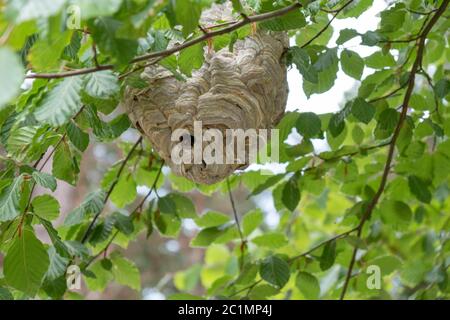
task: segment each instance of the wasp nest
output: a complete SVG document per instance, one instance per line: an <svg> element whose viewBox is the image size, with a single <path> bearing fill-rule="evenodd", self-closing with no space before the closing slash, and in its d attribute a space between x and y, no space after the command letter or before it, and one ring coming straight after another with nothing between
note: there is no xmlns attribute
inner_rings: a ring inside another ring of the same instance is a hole
<svg viewBox="0 0 450 320"><path fill-rule="evenodd" d="M146 68L141 77L148 82L148 89L140 89L128 88L125 94L124 105L133 123L148 138L155 149L175 173L196 182L210 184L220 181L239 169L248 166L249 162L228 164L208 164L203 161L199 163L175 163L170 156L174 145L180 144L180 140L172 141L172 133L177 129L186 129L191 135L191 143L200 143L192 140L194 133L194 121L201 121L203 129L216 129L222 132L224 151L226 147L225 129L272 129L283 116L287 100L288 90L286 67L282 60L283 54L288 46L288 36L284 33L259 31L235 43L231 53L227 47L217 52L206 52L203 66L186 81L177 80L172 73L163 67L154 65ZM203 21L217 20L217 13L227 11L214 8L204 14ZM203 147L209 144L201 141Z"/></svg>

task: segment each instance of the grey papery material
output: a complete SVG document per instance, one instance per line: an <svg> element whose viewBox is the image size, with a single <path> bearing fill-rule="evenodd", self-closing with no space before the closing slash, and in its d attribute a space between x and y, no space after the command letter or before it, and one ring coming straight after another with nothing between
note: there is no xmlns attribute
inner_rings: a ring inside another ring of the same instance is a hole
<svg viewBox="0 0 450 320"><path fill-rule="evenodd" d="M222 180L238 169L244 169L249 163L239 164L175 164L171 159L171 150L179 141L171 141L172 132L176 129L184 128L193 134L194 121L201 121L204 129L217 129L223 133L224 155L226 146L225 129L271 129L279 122L284 113L288 96L287 70L282 58L288 46L288 36L283 32L271 33L259 31L254 34L236 42L232 53L226 47L217 52L206 53L203 66L193 73L192 77L185 82L177 80L170 71L155 65L146 68L141 77L148 82L149 87L143 90L127 88L123 103L133 123L150 141L153 147L172 169L177 174L199 183L211 184ZM211 142L202 142L204 147Z"/></svg>

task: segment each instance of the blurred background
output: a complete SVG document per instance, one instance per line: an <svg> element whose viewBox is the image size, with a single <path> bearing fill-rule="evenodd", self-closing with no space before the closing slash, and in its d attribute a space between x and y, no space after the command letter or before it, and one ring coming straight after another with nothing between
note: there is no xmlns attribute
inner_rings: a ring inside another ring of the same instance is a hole
<svg viewBox="0 0 450 320"><path fill-rule="evenodd" d="M204 258L205 249L189 247L189 242L198 230L193 221L185 219L179 239L169 239L161 237L156 231L147 239L144 233L135 241L131 242L126 250L119 248L127 258L135 262L141 273L142 289L140 293L112 282L103 292L88 291L84 283L80 293L88 299L163 299L177 291L176 284L182 277L178 272L188 269L188 272L197 273L200 278L200 270L196 264ZM81 161L79 182L75 188L64 182L58 181L58 188L54 195L60 203L63 214L61 220L70 211L81 203L86 194L98 187L105 172L116 162L124 156L115 145L92 141L85 153ZM356 80L339 71L334 87L324 94L314 95L307 99L303 92L301 74L293 68L287 72L290 90L287 111L299 110L303 112L325 113L338 111L345 96L356 96ZM242 214L258 207L264 212L266 228L275 228L280 220L273 203L271 192L264 192L257 196L247 200L248 191L243 187L233 191L238 213ZM372 7L358 18L336 19L333 23L333 34L329 45L334 45L341 29L352 28L361 33L376 29L379 19L377 14L388 5L384 0L375 0ZM199 214L211 210L232 214L229 195L217 192L207 196L194 190L188 194L194 203ZM359 46L359 36L346 43L345 47L357 52L364 58L375 52L376 47ZM130 129L123 134L120 139L131 142L137 141L138 136L136 130ZM328 147L325 140L313 140L316 151L324 151ZM294 130L287 140L294 144L299 142L300 137ZM158 192L160 196L170 192L170 186L166 183ZM148 191L148 187L139 187L138 192L142 198ZM42 230L39 234L43 240L48 241L46 232ZM50 160L43 171L50 172L52 165ZM113 118L123 111L117 110L108 117ZM270 168L275 171L283 170L283 165ZM115 209L110 202L106 212L111 212ZM26 89L32 83L28 79L23 85ZM170 175L169 168L164 168L163 175ZM369 68L365 68L365 75L374 72ZM246 170L258 169L258 166L253 165ZM37 188L36 194L46 192Z"/></svg>

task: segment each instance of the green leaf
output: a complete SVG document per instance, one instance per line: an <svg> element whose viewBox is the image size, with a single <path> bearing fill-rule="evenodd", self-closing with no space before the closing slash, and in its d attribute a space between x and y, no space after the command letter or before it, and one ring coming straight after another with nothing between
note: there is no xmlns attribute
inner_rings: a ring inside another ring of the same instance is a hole
<svg viewBox="0 0 450 320"><path fill-rule="evenodd" d="M132 219L130 216L122 214L119 212L114 212L113 214L113 218L115 222L114 224L117 229L121 232L126 235L129 235L133 233L134 229L134 227Z"/></svg>
<svg viewBox="0 0 450 320"><path fill-rule="evenodd" d="M352 18L357 18L371 6L372 6L373 0L358 0L360 1L355 1L351 3L344 9L342 14L341 15L342 17L347 18L354 17Z"/></svg>
<svg viewBox="0 0 450 320"><path fill-rule="evenodd" d="M304 296L307 299L318 299L320 295L320 287L319 282L315 276L309 273L305 272L300 272L297 274L296 281L296 286Z"/></svg>
<svg viewBox="0 0 450 320"><path fill-rule="evenodd" d="M336 241L332 241L327 243L326 243L322 252L322 254L320 258L320 266L321 270L325 271L326 270L333 266L334 262L336 258Z"/></svg>
<svg viewBox="0 0 450 320"><path fill-rule="evenodd" d="M200 296L196 296L188 293L177 293L170 295L168 298L168 300L174 300L178 301L187 300L205 300L204 298Z"/></svg>
<svg viewBox="0 0 450 320"><path fill-rule="evenodd" d="M376 52L365 59L366 66L372 68L377 69L381 69L387 67L392 67L396 65L396 63L392 55L388 53L389 54L383 54L383 53L379 51L380 52Z"/></svg>
<svg viewBox="0 0 450 320"><path fill-rule="evenodd" d="M333 114L330 119L328 129L332 136L336 138L337 137L341 134L345 127L345 115L341 110L341 112Z"/></svg>
<svg viewBox="0 0 450 320"><path fill-rule="evenodd" d="M118 78L113 72L109 70L104 71L96 72L88 74L84 77L84 89L88 95L93 97L102 99L106 99L112 96L117 93L119 89Z"/></svg>
<svg viewBox="0 0 450 320"><path fill-rule="evenodd" d="M50 174L37 171L33 171L32 176L35 182L41 186L45 188L52 190L50 191L55 191L57 187L57 182L55 178L51 175Z"/></svg>
<svg viewBox="0 0 450 320"><path fill-rule="evenodd" d="M367 249L367 245L364 240L359 237L355 236L347 236L345 239L347 242L356 248L361 249Z"/></svg>
<svg viewBox="0 0 450 320"><path fill-rule="evenodd" d="M354 142L358 145L362 144L362 143L364 139L364 135L365 135L364 131L359 125L355 125L353 129L352 130L352 138Z"/></svg>
<svg viewBox="0 0 450 320"><path fill-rule="evenodd" d="M195 289L197 285L200 278L200 275L202 268L200 264L194 264L186 270L177 272L174 277L174 284L177 289L181 291L190 291Z"/></svg>
<svg viewBox="0 0 450 320"><path fill-rule="evenodd" d="M0 301L3 300L14 300L14 298L10 291L8 289L1 287L0 288Z"/></svg>
<svg viewBox="0 0 450 320"><path fill-rule="evenodd" d="M194 219L197 218L195 207L191 200L185 196L177 193L171 193L167 195L158 199L158 205L160 210L162 214L169 214L176 215L180 218L190 218Z"/></svg>
<svg viewBox="0 0 450 320"><path fill-rule="evenodd" d="M84 152L88 146L89 144L89 134L86 133L79 128L73 121L69 121L67 125L66 130L68 136L70 140L76 148L82 152Z"/></svg>
<svg viewBox="0 0 450 320"><path fill-rule="evenodd" d="M201 1L195 0L191 1L179 0L173 0L172 3L175 14L176 21L183 26L182 33L186 37L191 33L198 28L198 24L201 13L202 7Z"/></svg>
<svg viewBox="0 0 450 320"><path fill-rule="evenodd" d="M282 174L278 174L280 175L275 175L270 177L265 181L261 184L256 187L249 195L248 198L249 198L255 195L259 194L264 191L271 187L283 179L284 175Z"/></svg>
<svg viewBox="0 0 450 320"><path fill-rule="evenodd" d="M362 40L361 44L363 45L370 46L374 46L378 44L381 39L381 35L376 32L372 31L368 31L361 36Z"/></svg>
<svg viewBox="0 0 450 320"><path fill-rule="evenodd" d="M140 273L138 269L133 262L123 257L116 252L111 255L112 268L112 272L114 276L115 281L120 284L127 286L139 292L141 288L141 282Z"/></svg>
<svg viewBox="0 0 450 320"><path fill-rule="evenodd" d="M364 60L355 52L347 49L342 51L340 58L342 70L348 75L358 80L360 80L363 73L364 67Z"/></svg>
<svg viewBox="0 0 450 320"><path fill-rule="evenodd" d="M44 123L47 123L55 127L63 125L79 111L82 106L80 94L82 82L81 77L74 76L66 78L57 84L46 96L34 113L37 120Z"/></svg>
<svg viewBox="0 0 450 320"><path fill-rule="evenodd" d="M40 141L39 147L42 146L42 149L39 148L37 152L33 152L33 143L36 144L36 140L41 136L43 131L37 126L23 126L25 127L16 128L11 131L7 143L7 149L8 153L11 157L20 161L25 161L25 159L35 159L43 153L46 149L47 143L51 144L51 141Z"/></svg>
<svg viewBox="0 0 450 320"><path fill-rule="evenodd" d="M253 231L259 227L263 221L263 213L259 210L253 210L244 215L243 219L242 220L242 227L243 235L246 236L250 235Z"/></svg>
<svg viewBox="0 0 450 320"><path fill-rule="evenodd" d="M362 122L366 124L367 124L371 121L375 114L375 107L361 98L356 98L353 102L351 108L352 115L357 119Z"/></svg>
<svg viewBox="0 0 450 320"><path fill-rule="evenodd" d="M38 1L32 0L18 0L16 1L9 1L6 9L11 15L17 24L27 21L31 20L40 19L45 19L54 15L60 11L67 0L42 0Z"/></svg>
<svg viewBox="0 0 450 320"><path fill-rule="evenodd" d="M300 114L295 124L295 126L297 130L303 137L307 138L311 138L317 136L321 131L321 121L319 117L314 113L310 112L306 112L304 113L300 113Z"/></svg>
<svg viewBox="0 0 450 320"><path fill-rule="evenodd" d="M311 64L310 57L305 49L299 47L295 46L288 49L291 56L292 61L296 66L299 71L305 80L313 83L317 83L318 79L317 71Z"/></svg>
<svg viewBox="0 0 450 320"><path fill-rule="evenodd" d="M55 230L52 224L52 223L38 216L39 221L41 225L43 225L47 233L53 244L59 255L66 257L70 256L69 252L69 248L66 245L61 239L56 229Z"/></svg>
<svg viewBox="0 0 450 320"><path fill-rule="evenodd" d="M281 291L277 288L272 285L266 284L261 284L263 285L258 285L256 286L251 290L249 298L255 300L264 300L277 294Z"/></svg>
<svg viewBox="0 0 450 320"><path fill-rule="evenodd" d="M376 128L374 133L376 138L379 139L383 139L387 138L392 134L394 130L397 125L399 117L399 113L394 109L390 108L383 110L379 116Z"/></svg>
<svg viewBox="0 0 450 320"><path fill-rule="evenodd" d="M285 184L282 190L282 199L281 199L283 203L290 211L294 211L296 208L300 200L300 191L298 185L298 180L297 176L294 176L288 180Z"/></svg>
<svg viewBox="0 0 450 320"><path fill-rule="evenodd" d="M305 26L306 22L305 18L303 14L300 10L292 10L286 14L281 17L268 20L264 21L259 24L263 29L274 31L284 31L301 28ZM263 2L263 6L267 4L271 4L270 0L265 2ZM270 8L269 12L276 8Z"/></svg>
<svg viewBox="0 0 450 320"><path fill-rule="evenodd" d="M154 219L154 222L159 231L162 235L170 237L174 237L178 236L179 233L181 228L181 221L179 217L177 215L173 214L157 214Z"/></svg>
<svg viewBox="0 0 450 320"><path fill-rule="evenodd" d="M432 197L431 193L428 188L428 183L422 179L417 176L413 175L408 177L408 183L411 193L415 195L418 200L425 203L430 203Z"/></svg>
<svg viewBox="0 0 450 320"><path fill-rule="evenodd" d="M88 23L89 29L94 40L100 52L107 54L120 64L127 64L136 54L138 46L138 42L132 39L119 37L118 32L123 26L123 22L109 17L99 17Z"/></svg>
<svg viewBox="0 0 450 320"><path fill-rule="evenodd" d="M73 155L68 144L63 141L58 147L55 152L53 159L52 168L52 172L53 176L70 184L75 185L78 175L79 171L78 162L78 158Z"/></svg>
<svg viewBox="0 0 450 320"><path fill-rule="evenodd" d="M437 97L442 99L443 98L448 95L448 94L450 91L450 80L446 79L439 79L441 80L437 81L434 87L434 90Z"/></svg>
<svg viewBox="0 0 450 320"><path fill-rule="evenodd" d="M276 256L270 256L261 262L260 266L259 271L261 278L273 285L281 289L288 281L290 277L290 271L288 263L284 260Z"/></svg>
<svg viewBox="0 0 450 320"><path fill-rule="evenodd" d="M321 32L320 36L314 39L312 43L314 45L326 45L332 36L333 32L333 29L330 25L328 28L324 29L329 22L328 15L316 15L313 23L308 24L306 27L302 28L296 37L296 44L301 47L305 45L311 39Z"/></svg>
<svg viewBox="0 0 450 320"><path fill-rule="evenodd" d="M83 19L87 20L91 18L102 16L108 16L112 15L117 12L121 5L123 0L98 0L94 1L88 0L73 0L72 2L79 7Z"/></svg>
<svg viewBox="0 0 450 320"><path fill-rule="evenodd" d="M17 217L20 213L19 202L21 197L22 191L22 184L24 179L23 175L21 175L14 179L11 184L2 191L0 195L0 221L7 221L12 220Z"/></svg>
<svg viewBox="0 0 450 320"><path fill-rule="evenodd" d="M204 44L200 43L193 46L187 48L181 51L178 60L178 65L181 72L190 77L192 76L192 71L200 68L203 64L204 58L204 54L203 50Z"/></svg>
<svg viewBox="0 0 450 320"><path fill-rule="evenodd" d="M90 255L89 250L85 245L78 241L63 241L66 246L70 255L84 259Z"/></svg>
<svg viewBox="0 0 450 320"><path fill-rule="evenodd" d="M200 227L215 227L226 223L230 221L230 219L228 215L218 212L212 211L210 211L194 220L196 221L194 222Z"/></svg>
<svg viewBox="0 0 450 320"><path fill-rule="evenodd" d="M394 256L385 255L385 256L378 257L367 262L367 265L374 265L379 267L383 276L385 276L389 275L395 271L400 269L402 263L400 259Z"/></svg>
<svg viewBox="0 0 450 320"><path fill-rule="evenodd" d="M32 47L28 55L28 59L33 67L33 69L41 72L46 71L56 71L60 66L62 61L60 59L65 47L69 44L72 36L72 32L66 31L60 33L53 37L49 40L44 38L38 40Z"/></svg>
<svg viewBox="0 0 450 320"><path fill-rule="evenodd" d="M397 228L403 226L407 225L411 222L412 216L412 212L409 206L405 203L401 201L393 200L384 200L380 205L380 214L383 221L384 222Z"/></svg>
<svg viewBox="0 0 450 320"><path fill-rule="evenodd" d="M69 226L81 223L86 214L92 214L94 215L99 213L103 209L104 205L104 200L106 195L104 191L98 190L88 194L88 195L78 208L75 209L68 214L64 222L64 225Z"/></svg>
<svg viewBox="0 0 450 320"><path fill-rule="evenodd" d="M132 176L127 174L122 174L118 182L115 186L110 196L111 201L119 208L122 208L134 201L137 195L137 186Z"/></svg>
<svg viewBox="0 0 450 320"><path fill-rule="evenodd" d="M55 248L56 247L50 247L47 252L48 252L49 260L49 266L48 270L45 275L45 279L48 280L55 280L60 277L65 275L66 270L69 263L69 259L63 257L58 254Z"/></svg>
<svg viewBox="0 0 450 320"><path fill-rule="evenodd" d="M321 54L314 65L314 67L318 72L318 79L317 83L313 83L308 81L303 81L303 88L305 95L309 98L312 94L317 93L323 93L327 91L332 88L337 77L337 73L339 69L337 53L337 49L328 49L323 53Z"/></svg>
<svg viewBox="0 0 450 320"><path fill-rule="evenodd" d="M25 72L23 67L20 61L18 56L11 50L4 47L0 49L0 111L9 102L19 93L20 87L24 79Z"/></svg>
<svg viewBox="0 0 450 320"><path fill-rule="evenodd" d="M351 39L359 35L359 34L356 30L352 29L342 29L338 38L336 41L337 46L338 45L341 45Z"/></svg>
<svg viewBox="0 0 450 320"><path fill-rule="evenodd" d="M43 218L50 221L57 219L59 217L59 213L60 207L58 201L52 196L47 194L47 195L36 196L33 200L31 204L33 208L34 213Z"/></svg>
<svg viewBox="0 0 450 320"><path fill-rule="evenodd" d="M256 237L251 240L254 243L259 246L274 249L280 248L288 244L288 240L284 234L277 232L270 232L272 233L267 233Z"/></svg>
<svg viewBox="0 0 450 320"><path fill-rule="evenodd" d="M193 247L206 247L213 243L218 237L224 233L223 230L222 230L217 227L211 227L202 230L193 238L190 244Z"/></svg>
<svg viewBox="0 0 450 320"><path fill-rule="evenodd" d="M11 286L31 296L35 295L40 286L44 276L47 271L49 264L49 256L44 246L35 236L32 230L25 228L20 236L17 236L13 242L6 255L4 261L4 273L7 283Z"/></svg>
<svg viewBox="0 0 450 320"><path fill-rule="evenodd" d="M90 276L85 276L85 281L87 286L89 290L94 291L103 291L106 287L114 278L113 273L109 270L103 267L102 261L104 260L96 262L90 266L89 271L94 275Z"/></svg>

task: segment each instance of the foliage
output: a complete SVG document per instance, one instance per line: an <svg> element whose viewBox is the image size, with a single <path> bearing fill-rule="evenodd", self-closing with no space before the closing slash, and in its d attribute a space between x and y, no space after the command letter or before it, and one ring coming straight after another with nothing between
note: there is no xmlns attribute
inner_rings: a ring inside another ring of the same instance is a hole
<svg viewBox="0 0 450 320"><path fill-rule="evenodd" d="M141 291L140 273L135 264L120 253L141 234L177 238L188 218L200 228L189 245L204 251L204 262L175 273L173 297L277 299L393 298L435 299L449 297L450 233L450 113L449 40L448 0L428 1L392 1L381 13L378 29L361 34L354 29L342 29L334 44L332 40L334 20L358 17L371 7L373 0L321 1L266 0L232 1L239 21L234 24L199 30L198 25L201 12L211 6L212 0L120 0L108 1L62 0L55 1L9 0L0 2L0 253L3 262L0 277L0 298L73 298L64 277L69 264L79 265L88 290L102 291L111 281ZM260 171L239 171L228 181L211 186L201 186L168 173L150 145L141 138L134 144L120 139L125 131L137 132L117 106L125 86L143 87L138 75L146 63L161 63L183 80L203 63L202 43L191 39L207 40L209 50L228 47L251 32L253 27L286 32L297 41L285 55L287 65L300 71L306 96L324 93L334 86L339 69L359 82L355 94L347 97L342 109L333 115L289 111L278 126L283 142L294 129L303 137L297 146L281 142L280 161L286 164L286 172L268 177ZM83 202L61 221L60 205L54 193L62 181L77 186L84 151L94 142L110 143L120 148L125 158L109 168L99 186L92 186ZM188 192L232 194L237 187L248 192L250 202L261 193L272 197L280 220L275 228L268 227L259 208L245 213L197 212ZM381 268L382 288L368 288L369 266ZM74 20L67 8L75 4L81 11L80 26L75 28L65 22ZM328 143L330 150L316 153L312 142L318 139ZM371 47L374 53L364 57L357 52L359 46ZM35 235L38 228L48 233L48 243ZM164 185L171 188L171 193L160 197L157 191ZM150 191L144 199L136 190L143 185ZM45 189L48 194L34 196L36 185ZM268 13L262 21L252 23L254 15ZM21 87L24 78L34 79L29 88ZM173 42L186 44L165 52ZM361 40L357 46L345 46L356 39ZM52 157L50 171L42 171ZM226 27L228 32L213 33Z"/></svg>

